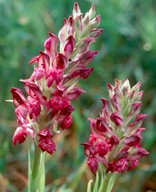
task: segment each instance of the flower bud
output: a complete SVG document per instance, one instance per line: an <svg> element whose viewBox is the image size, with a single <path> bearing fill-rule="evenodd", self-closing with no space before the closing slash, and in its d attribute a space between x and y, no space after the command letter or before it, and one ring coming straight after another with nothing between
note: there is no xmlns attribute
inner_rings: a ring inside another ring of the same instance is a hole
<svg viewBox="0 0 156 192"><path fill-rule="evenodd" d="M119 116L117 112L113 112L110 117L110 119L114 122L116 126L121 126L123 122L123 119Z"/></svg>

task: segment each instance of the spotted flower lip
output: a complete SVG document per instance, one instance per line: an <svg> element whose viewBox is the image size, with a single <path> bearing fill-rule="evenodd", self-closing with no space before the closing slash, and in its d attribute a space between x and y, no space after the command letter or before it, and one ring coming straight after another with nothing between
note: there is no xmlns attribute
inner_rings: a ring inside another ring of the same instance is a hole
<svg viewBox="0 0 156 192"><path fill-rule="evenodd" d="M101 163L105 166L107 172L120 172L129 171L133 169L138 165L139 159L148 154L146 150L141 147L140 143L142 139L142 132L146 128L141 127L143 119L147 117L147 114L140 114L140 110L142 103L141 99L144 91L140 91L141 82L140 82L131 88L130 84L128 80L122 81L116 80L115 85L107 84L110 100L104 99L106 98L101 98L102 104L102 111L97 119L89 118L90 122L90 136L88 142L83 143L85 155L87 156L87 163L91 171L95 174L98 168L98 164Z"/></svg>
<svg viewBox="0 0 156 192"><path fill-rule="evenodd" d="M43 152L44 150L51 155L56 149L55 143L53 141L54 134L58 132L57 129L61 130L68 129L72 122L72 112L74 111L74 107L72 106L71 101L77 98L81 94L86 92L84 90L76 86L78 80L87 78L93 70L93 67L88 67L89 64L98 52L95 50L90 50L90 46L103 31L102 29L97 29L100 22L100 17L96 15L95 7L92 5L90 10L83 16L78 4L79 3L74 3L73 14L68 19L64 19L64 26L59 30L58 36L52 33L49 33L49 37L44 41L44 51L39 51L39 55L35 56L30 60L29 64L34 64L34 70L29 78L21 81L24 84L25 94L18 88L11 88L11 91L16 114L19 127L15 131L12 141L13 145L24 142L28 138L28 134Z"/></svg>

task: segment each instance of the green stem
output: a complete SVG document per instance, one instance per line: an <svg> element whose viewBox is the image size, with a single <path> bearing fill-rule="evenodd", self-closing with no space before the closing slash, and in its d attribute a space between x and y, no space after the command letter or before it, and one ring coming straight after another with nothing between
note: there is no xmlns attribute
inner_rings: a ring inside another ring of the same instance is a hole
<svg viewBox="0 0 156 192"><path fill-rule="evenodd" d="M114 173L109 173L109 175L105 176L104 177L103 181L101 181L101 184L98 192L111 192L115 182L116 174Z"/></svg>
<svg viewBox="0 0 156 192"><path fill-rule="evenodd" d="M115 182L116 174L114 173L110 173L110 172L106 174L106 172L104 168L104 166L100 165L98 171L97 170L95 181L93 187L91 187L92 183L92 182L91 180L88 184L87 192L111 192Z"/></svg>
<svg viewBox="0 0 156 192"><path fill-rule="evenodd" d="M44 192L45 190L45 169L44 158L44 154L36 145L32 154L30 147L30 146L29 144L28 155L28 192Z"/></svg>
<svg viewBox="0 0 156 192"><path fill-rule="evenodd" d="M31 192L31 159L30 156L31 158L30 149L30 145L28 140L28 192Z"/></svg>

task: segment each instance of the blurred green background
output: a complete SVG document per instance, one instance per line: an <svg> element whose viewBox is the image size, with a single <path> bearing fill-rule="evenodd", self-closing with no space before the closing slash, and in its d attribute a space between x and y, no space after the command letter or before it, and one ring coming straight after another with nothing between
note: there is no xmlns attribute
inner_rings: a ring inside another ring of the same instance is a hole
<svg viewBox="0 0 156 192"><path fill-rule="evenodd" d="M101 21L100 28L104 28L104 32L91 47L99 51L99 53L94 59L91 65L95 67L94 71L89 78L79 83L80 86L88 92L80 96L73 104L76 109L73 115L74 121L70 129L58 135L55 139L57 143L57 150L52 157L47 154L46 163L46 170L47 174L46 181L47 191L54 192L60 187L59 191L74 192L85 192L87 181L93 177L89 170L84 166L85 157L83 153L83 148L80 144L88 139L89 131L89 123L86 117L96 117L101 108L101 104L99 98L108 96L105 84L108 82L113 84L115 78L120 79L129 79L132 86L139 81L141 81L144 92L142 112L149 115L142 125L147 128L143 136L142 146L146 148L150 153L148 156L143 158L135 170L125 174L121 174L116 183L114 190L116 192L135 192L156 191L156 12L156 0L78 0L79 5L83 13L89 10L91 3L95 4L97 12L101 17ZM48 32L58 33L63 24L63 18L71 15L73 7L74 1L70 0L0 0L0 112L0 142L1 146L0 151L0 192L10 192L25 191L27 179L27 146L23 144L13 149L11 142L12 136L17 125L14 112L14 108L12 104L4 101L11 98L9 90L11 86L23 89L22 84L18 80L22 78L28 78L34 67L27 64L33 56L38 55L38 50L43 50L43 42L48 36Z"/></svg>

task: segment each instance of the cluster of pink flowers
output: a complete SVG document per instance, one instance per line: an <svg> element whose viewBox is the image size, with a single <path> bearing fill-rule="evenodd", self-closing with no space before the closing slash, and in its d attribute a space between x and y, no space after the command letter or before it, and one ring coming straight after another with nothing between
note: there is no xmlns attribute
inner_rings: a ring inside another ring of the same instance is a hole
<svg viewBox="0 0 156 192"><path fill-rule="evenodd" d="M115 86L108 84L107 85L109 93L110 101L104 98L101 99L103 105L102 110L99 117L95 119L89 117L90 123L90 133L89 142L83 143L84 147L84 151L87 157L87 163L92 172L95 174L98 168L99 163L103 164L106 168L106 172L122 172L127 171L134 169L137 165L140 158L148 153L146 150L140 147L140 142L142 138L142 132L145 128L141 127L143 119L148 115L144 114L140 114L141 100L144 91L140 91L140 82L131 88L128 80L124 81L115 80Z"/></svg>
<svg viewBox="0 0 156 192"><path fill-rule="evenodd" d="M94 4L84 17L77 3L75 3L72 16L67 19L64 19L64 24L57 37L56 35L49 33L49 38L44 43L44 51L40 51L39 55L31 59L30 64L36 63L34 70L30 78L25 80L20 80L24 83L24 87L27 95L26 97L19 88L12 88L11 91L15 108L15 112L17 117L17 121L19 126L16 130L12 139L13 145L24 142L28 136L32 137L35 142L42 150L51 154L57 149L53 140L53 134L62 130L69 128L72 122L72 117L71 113L75 110L71 104L71 100L77 98L80 94L85 92L84 90L76 86L79 79L86 79L94 69L86 67L97 53L97 51L90 50L90 44L102 33L103 29L96 29L100 21L100 17L96 15Z"/></svg>

